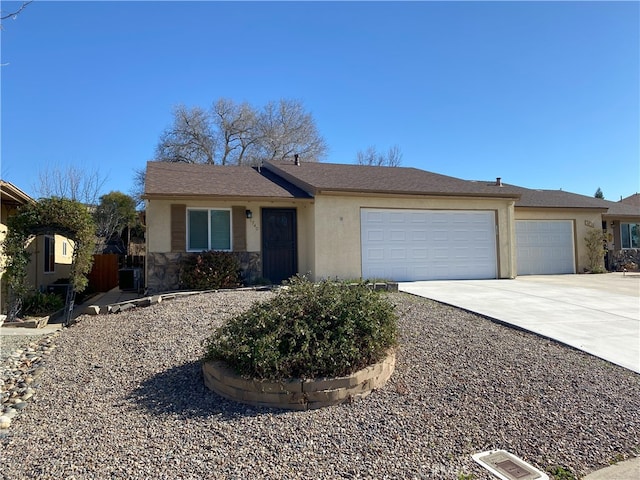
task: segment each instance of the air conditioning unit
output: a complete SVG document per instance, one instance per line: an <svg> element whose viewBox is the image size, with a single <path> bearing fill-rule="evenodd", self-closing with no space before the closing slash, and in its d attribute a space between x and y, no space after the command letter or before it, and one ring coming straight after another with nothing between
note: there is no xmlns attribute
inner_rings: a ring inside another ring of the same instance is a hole
<svg viewBox="0 0 640 480"><path fill-rule="evenodd" d="M119 286L120 290L125 291L140 290L142 286L142 268L126 268L119 270Z"/></svg>

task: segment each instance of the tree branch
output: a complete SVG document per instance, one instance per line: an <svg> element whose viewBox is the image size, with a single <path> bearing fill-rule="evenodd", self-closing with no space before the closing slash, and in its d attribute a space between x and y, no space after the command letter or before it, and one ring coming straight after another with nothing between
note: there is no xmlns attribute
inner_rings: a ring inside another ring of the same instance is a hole
<svg viewBox="0 0 640 480"><path fill-rule="evenodd" d="M2 21L13 17L14 18L19 14L26 8L26 6L33 2L35 0L28 0L30 1L23 2L23 3L18 10L12 13L6 15L0 16L0 21Z"/></svg>

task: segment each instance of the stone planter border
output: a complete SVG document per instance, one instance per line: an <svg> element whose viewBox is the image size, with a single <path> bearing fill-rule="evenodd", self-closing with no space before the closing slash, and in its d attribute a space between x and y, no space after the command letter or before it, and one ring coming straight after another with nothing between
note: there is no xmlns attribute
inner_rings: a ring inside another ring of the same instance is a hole
<svg viewBox="0 0 640 480"><path fill-rule="evenodd" d="M54 320L60 317L64 312L64 308L55 312L50 315L39 317L29 317L22 319L19 321L10 322L6 322L6 315L0 316L0 326L10 328L32 328L37 329L42 328L46 326L50 320Z"/></svg>
<svg viewBox="0 0 640 480"><path fill-rule="evenodd" d="M325 377L313 379L292 379L280 381L272 381L246 378L238 375L220 361L206 361L202 366L205 385L211 390L225 398L254 406L296 410L316 409L364 398L375 389L382 387L390 377L395 367L395 351L391 351L382 361L364 368L350 375L341 377Z"/></svg>

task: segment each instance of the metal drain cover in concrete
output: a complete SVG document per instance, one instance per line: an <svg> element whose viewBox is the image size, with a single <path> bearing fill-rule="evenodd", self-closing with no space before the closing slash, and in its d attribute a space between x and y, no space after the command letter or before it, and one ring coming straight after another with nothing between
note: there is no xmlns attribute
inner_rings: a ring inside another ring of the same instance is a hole
<svg viewBox="0 0 640 480"><path fill-rule="evenodd" d="M504 450L491 450L472 455L472 458L479 464L488 470L497 477L503 480L550 480L547 475L514 455Z"/></svg>

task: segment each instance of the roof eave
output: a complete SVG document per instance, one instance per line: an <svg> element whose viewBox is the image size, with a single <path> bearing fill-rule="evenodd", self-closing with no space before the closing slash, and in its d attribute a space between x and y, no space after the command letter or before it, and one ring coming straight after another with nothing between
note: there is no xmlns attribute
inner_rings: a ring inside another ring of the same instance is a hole
<svg viewBox="0 0 640 480"><path fill-rule="evenodd" d="M622 214L610 213L606 213L602 215L603 219L609 220L614 219L627 219L631 220L636 219L640 219L640 213L636 214Z"/></svg>
<svg viewBox="0 0 640 480"><path fill-rule="evenodd" d="M250 201L254 202L267 201L289 201L312 202L314 198L308 197L309 198L289 196L261 196L251 195L253 196L235 195L205 194L187 194L172 193L168 194L145 194L140 197L144 200L179 200L183 201L192 200L205 200L228 201Z"/></svg>
<svg viewBox="0 0 640 480"><path fill-rule="evenodd" d="M497 194L493 194L474 192L453 192L405 191L395 190L391 191L379 190L347 189L326 189L318 188L315 195L323 194L330 195L351 195L372 196L381 195L388 196L399 195L403 196L436 197L454 197L477 198L493 198L510 199L516 201L520 198L520 194L509 194L505 193Z"/></svg>
<svg viewBox="0 0 640 480"><path fill-rule="evenodd" d="M581 206L561 205L563 206L557 205L520 205L516 204L515 207L520 209L524 208L537 209L563 209L568 210L566 209L573 210L592 210L602 212L606 212L608 209L605 207Z"/></svg>
<svg viewBox="0 0 640 480"><path fill-rule="evenodd" d="M6 199L17 204L23 204L34 203L37 201L31 197L20 189L11 183L3 180L0 183L1 194L4 198L3 201L6 201Z"/></svg>

